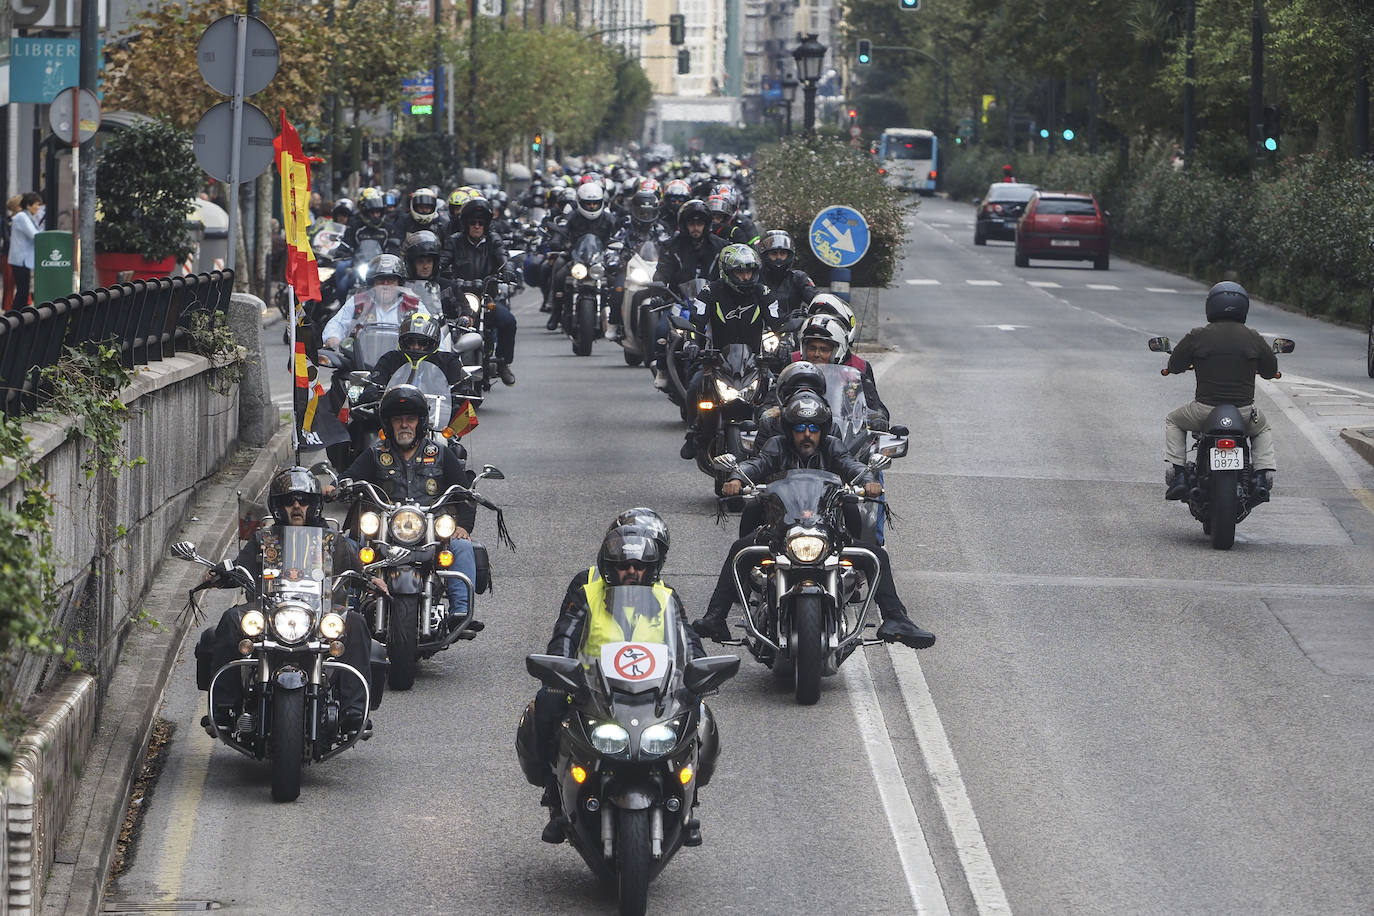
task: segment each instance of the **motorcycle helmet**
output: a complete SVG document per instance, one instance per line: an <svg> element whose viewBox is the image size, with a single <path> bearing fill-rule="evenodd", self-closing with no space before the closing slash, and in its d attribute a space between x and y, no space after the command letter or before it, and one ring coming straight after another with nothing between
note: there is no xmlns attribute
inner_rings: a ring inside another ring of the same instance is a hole
<svg viewBox="0 0 1374 916"><path fill-rule="evenodd" d="M359 208L364 221L370 226L376 227L381 225L385 217L386 207L381 191L375 188L364 188L359 197Z"/></svg>
<svg viewBox="0 0 1374 916"><path fill-rule="evenodd" d="M563 186L554 185L547 190L544 200L545 208L550 211L555 210L561 203L563 195Z"/></svg>
<svg viewBox="0 0 1374 916"><path fill-rule="evenodd" d="M465 232L474 221L484 221L489 225L495 215L491 204L486 198L479 196L473 196L464 203L459 214L459 222Z"/></svg>
<svg viewBox="0 0 1374 916"><path fill-rule="evenodd" d="M647 507L635 507L624 511L617 515L607 530L608 535L614 529L625 526L642 529L658 542L661 559L665 561L669 550L671 541L668 526L657 512Z"/></svg>
<svg viewBox="0 0 1374 916"><path fill-rule="evenodd" d="M680 179L674 179L666 184L663 190L663 205L665 214L675 221L681 206L692 198L690 186L684 181Z"/></svg>
<svg viewBox="0 0 1374 916"><path fill-rule="evenodd" d="M305 467L293 466L281 470L274 475L269 485L268 506L273 519L279 524L288 525L287 508L292 501L302 501L307 507L306 525L323 526L323 498L318 480Z"/></svg>
<svg viewBox="0 0 1374 916"><path fill-rule="evenodd" d="M427 431L429 415L428 405L422 392L414 385L404 384L388 389L382 399L380 406L380 417L387 435L391 435L390 421L398 416L408 415L418 417L417 439L423 437Z"/></svg>
<svg viewBox="0 0 1374 916"><path fill-rule="evenodd" d="M398 283L405 282L405 268L400 258L392 254L382 254L375 257L369 262L366 282L369 289L382 277L391 277L396 279Z"/></svg>
<svg viewBox="0 0 1374 916"><path fill-rule="evenodd" d="M789 270L795 262L795 246L789 233L783 230L770 230L764 233L757 246L758 252L765 268L780 273ZM774 252L782 252L786 255L785 259L776 260L768 256Z"/></svg>
<svg viewBox="0 0 1374 916"><path fill-rule="evenodd" d="M759 281L760 261L758 256L752 248L743 244L733 244L725 247L720 254L720 266L721 276L730 287L740 292L748 292L757 287Z"/></svg>
<svg viewBox="0 0 1374 916"><path fill-rule="evenodd" d="M650 584L657 581L663 562L663 558L656 539L634 526L621 526L609 530L605 536L597 557L597 568L602 577L612 584L616 582L616 567L625 562L638 562L646 567L646 575L643 584Z"/></svg>
<svg viewBox="0 0 1374 916"><path fill-rule="evenodd" d="M386 191L384 196L386 209L390 212L394 212L400 203L401 197L401 191L397 188L391 188Z"/></svg>
<svg viewBox="0 0 1374 916"><path fill-rule="evenodd" d="M783 409L782 414L785 425L789 428L802 423L815 423L824 434L829 428L832 418L832 413L826 401L819 395L809 392L801 392L788 401Z"/></svg>
<svg viewBox="0 0 1374 916"><path fill-rule="evenodd" d="M848 355L848 336L841 320L832 315L818 314L808 318L802 329L800 337L804 354L807 340L823 341L833 346L831 363L842 364Z"/></svg>
<svg viewBox="0 0 1374 916"><path fill-rule="evenodd" d="M638 183L634 190L636 192L643 190L649 190L661 196L663 190L658 181L651 177L645 177L638 179Z"/></svg>
<svg viewBox="0 0 1374 916"><path fill-rule="evenodd" d="M710 224L710 214L704 202L699 200L690 199L682 204L677 214L677 223L679 230L685 234L687 233L687 224L692 221L699 221L709 228Z"/></svg>
<svg viewBox="0 0 1374 916"><path fill-rule="evenodd" d="M435 270L431 272L431 277L436 276L441 246L436 234L428 230L422 230L408 235L402 250L408 272L409 279L418 279L415 263L419 258L426 257L434 258L435 263Z"/></svg>
<svg viewBox="0 0 1374 916"><path fill-rule="evenodd" d="M590 220L598 218L604 207L606 197L604 187L598 182L585 182L577 187L575 199L577 210L583 217Z"/></svg>
<svg viewBox="0 0 1374 916"><path fill-rule="evenodd" d="M630 214L633 221L641 226L650 226L657 221L659 214L659 203L658 196L654 191L642 189L634 194L630 202Z"/></svg>
<svg viewBox="0 0 1374 916"><path fill-rule="evenodd" d="M1205 309L1208 322L1214 322L1220 320L1231 320L1245 323L1250 303L1248 293L1239 283L1224 281L1214 285L1208 292L1205 302Z"/></svg>
<svg viewBox="0 0 1374 916"><path fill-rule="evenodd" d="M346 225L351 218L354 211L353 202L347 197L337 199L334 203L331 216L332 220Z"/></svg>
<svg viewBox="0 0 1374 916"><path fill-rule="evenodd" d="M850 306L837 296L827 293L822 293L815 296L808 305L807 309L808 315L831 315L839 319L846 329L846 335L848 342L852 344L856 337L857 331L856 317Z"/></svg>
<svg viewBox="0 0 1374 916"><path fill-rule="evenodd" d="M442 323L423 311L416 311L406 318L400 326L398 337L398 348L409 358L417 361L436 353L439 347L442 330Z"/></svg>
<svg viewBox="0 0 1374 916"><path fill-rule="evenodd" d="M419 224L423 226L430 226L437 216L438 200L432 191L428 188L419 188L412 192L409 206L411 217Z"/></svg>
<svg viewBox="0 0 1374 916"><path fill-rule="evenodd" d="M783 404L789 403L798 392L806 390L823 396L826 392L826 378L812 362L802 360L788 364L777 376L776 385L779 401Z"/></svg>
<svg viewBox="0 0 1374 916"><path fill-rule="evenodd" d="M707 206L712 222L713 229L719 232L729 225L736 212L736 206L730 198L718 195L712 195L707 202Z"/></svg>

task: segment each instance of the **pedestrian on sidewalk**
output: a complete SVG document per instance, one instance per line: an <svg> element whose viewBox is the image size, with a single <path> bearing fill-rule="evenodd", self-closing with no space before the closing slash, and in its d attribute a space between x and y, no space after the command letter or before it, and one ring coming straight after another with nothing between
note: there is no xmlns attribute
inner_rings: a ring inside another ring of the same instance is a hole
<svg viewBox="0 0 1374 916"><path fill-rule="evenodd" d="M34 238L39 230L39 212L44 201L38 193L30 191L23 194L20 201L20 209L11 222L9 246L7 257L14 279L14 296L10 308L22 308L28 306L31 288L32 272L34 265Z"/></svg>
<svg viewBox="0 0 1374 916"><path fill-rule="evenodd" d="M13 273L8 261L11 225L14 217L20 210L22 195L16 194L8 199L6 206L6 211L0 219L0 270L3 274L3 300L0 304L0 309L7 310L11 308L14 292L14 280Z"/></svg>

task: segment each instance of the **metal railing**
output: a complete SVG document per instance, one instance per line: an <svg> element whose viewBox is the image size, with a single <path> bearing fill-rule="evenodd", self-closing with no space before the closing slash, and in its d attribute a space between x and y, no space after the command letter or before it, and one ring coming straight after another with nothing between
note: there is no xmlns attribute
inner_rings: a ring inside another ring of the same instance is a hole
<svg viewBox="0 0 1374 916"><path fill-rule="evenodd" d="M193 275L126 282L111 287L85 291L56 300L0 313L0 410L10 417L35 410L44 400L40 371L59 362L66 348L111 341L119 346L125 367L145 365L175 355L180 345L183 350L192 315L201 312L210 314L212 324L222 321L233 291L233 271L225 270Z"/></svg>

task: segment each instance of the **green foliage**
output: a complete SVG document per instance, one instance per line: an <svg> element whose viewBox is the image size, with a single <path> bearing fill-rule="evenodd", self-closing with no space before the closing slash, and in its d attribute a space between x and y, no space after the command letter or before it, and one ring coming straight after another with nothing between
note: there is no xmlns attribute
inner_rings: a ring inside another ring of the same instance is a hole
<svg viewBox="0 0 1374 916"><path fill-rule="evenodd" d="M208 359L214 368L207 384L212 391L227 396L242 381L247 364L246 351L238 342L222 313L198 311L192 314L188 328L189 350Z"/></svg>
<svg viewBox="0 0 1374 916"><path fill-rule="evenodd" d="M615 85L614 94L598 131L599 138L604 141L619 142L637 138L641 128L644 113L652 101L653 86L637 60L626 56L619 46L603 46L603 53L608 57L614 72Z"/></svg>
<svg viewBox="0 0 1374 916"><path fill-rule="evenodd" d="M830 269L814 258L807 241L810 225L821 208L841 203L861 211L868 223L872 240L866 256L853 268L852 286L889 286L903 252L905 237L904 218L915 205L906 195L886 184L871 157L834 139L793 137L755 153L755 216L760 229L785 229L795 238L799 267L823 283Z"/></svg>
<svg viewBox="0 0 1374 916"><path fill-rule="evenodd" d="M82 465L88 479L103 470L117 476L123 469L147 463L145 458L128 459L123 437L123 424L128 408L119 397L121 391L132 383L134 372L123 365L118 345L100 344L87 349L68 348L57 363L42 370L42 379L49 395L44 416L50 420L65 416L76 418L80 425L79 432L93 444L92 454Z"/></svg>
<svg viewBox="0 0 1374 916"><path fill-rule="evenodd" d="M333 24L319 23L330 44L327 55L328 67L322 86L317 86L317 91L336 90L357 111L385 110L399 105L405 97L402 81L429 69L433 63L436 40L433 23L418 17L411 4L390 0L350 0L337 4ZM318 11L302 9L296 15L318 17Z"/></svg>
<svg viewBox="0 0 1374 916"><path fill-rule="evenodd" d="M419 133L407 136L398 143L395 159L397 186L404 188L412 188L436 182L443 190L463 185L462 176L463 163L451 138L443 134Z"/></svg>
<svg viewBox="0 0 1374 916"><path fill-rule="evenodd" d="M137 253L157 262L171 256L183 260L195 247L186 225L190 204L200 187L201 171L192 149L190 135L165 121L145 121L117 131L101 140L98 153L96 187L98 218L94 232L98 251Z"/></svg>

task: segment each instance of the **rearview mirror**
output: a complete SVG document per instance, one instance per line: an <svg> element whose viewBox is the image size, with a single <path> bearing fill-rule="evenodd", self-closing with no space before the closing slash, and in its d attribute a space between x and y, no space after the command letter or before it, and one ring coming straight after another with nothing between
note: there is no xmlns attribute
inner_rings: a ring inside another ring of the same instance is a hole
<svg viewBox="0 0 1374 916"><path fill-rule="evenodd" d="M490 464L485 464L477 477L480 479L505 480L505 475L501 470Z"/></svg>
<svg viewBox="0 0 1374 916"><path fill-rule="evenodd" d="M1295 343L1292 339L1280 337L1275 337L1272 344L1273 350L1276 354L1283 354L1292 353L1295 348Z"/></svg>
<svg viewBox="0 0 1374 916"><path fill-rule="evenodd" d="M903 425L894 425L889 427L888 432L892 435L902 437L908 437L910 434L909 429Z"/></svg>
<svg viewBox="0 0 1374 916"><path fill-rule="evenodd" d="M694 325L688 320L684 318L678 313L670 311L668 314L668 320L671 327L688 332L693 332L696 330Z"/></svg>
<svg viewBox="0 0 1374 916"><path fill-rule="evenodd" d="M688 662L684 670L683 683L688 690L699 696L717 688L721 684L737 674L740 664L740 657L732 655L720 655L694 659Z"/></svg>
<svg viewBox="0 0 1374 916"><path fill-rule="evenodd" d="M329 480L333 485L337 486L338 478L335 470L329 461L320 461L310 467L309 469L313 476Z"/></svg>
<svg viewBox="0 0 1374 916"><path fill-rule="evenodd" d="M714 458L711 463L713 468L719 471L726 472L732 472L738 469L739 464L737 459L732 453L724 453Z"/></svg>
<svg viewBox="0 0 1374 916"><path fill-rule="evenodd" d="M182 560L194 562L198 560L195 543L187 541L173 543L170 548L170 553L175 557Z"/></svg>
<svg viewBox="0 0 1374 916"><path fill-rule="evenodd" d="M532 654L527 656L526 663L528 673L552 689L575 693L580 692L585 686L581 665L577 659L554 655ZM739 659L734 656L728 656L738 663Z"/></svg>
<svg viewBox="0 0 1374 916"><path fill-rule="evenodd" d="M871 470L878 471L882 470L891 465L893 459L886 454L878 453L871 455L868 461L868 466Z"/></svg>
<svg viewBox="0 0 1374 916"><path fill-rule="evenodd" d="M1171 343L1169 337L1154 337L1149 339L1148 344L1149 350L1153 352L1163 352L1167 353L1171 352Z"/></svg>

